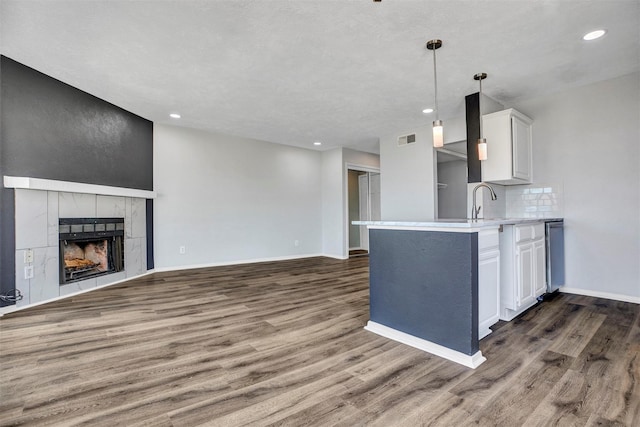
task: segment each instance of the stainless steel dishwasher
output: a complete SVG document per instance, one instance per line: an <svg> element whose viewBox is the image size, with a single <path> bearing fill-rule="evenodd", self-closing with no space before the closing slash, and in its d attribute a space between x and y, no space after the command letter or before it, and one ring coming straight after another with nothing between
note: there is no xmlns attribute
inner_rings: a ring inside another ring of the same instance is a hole
<svg viewBox="0 0 640 427"><path fill-rule="evenodd" d="M564 245L564 224L563 220L551 220L545 222L546 246L546 265L547 287L547 293L551 293L558 290L559 287L565 284L565 268Z"/></svg>

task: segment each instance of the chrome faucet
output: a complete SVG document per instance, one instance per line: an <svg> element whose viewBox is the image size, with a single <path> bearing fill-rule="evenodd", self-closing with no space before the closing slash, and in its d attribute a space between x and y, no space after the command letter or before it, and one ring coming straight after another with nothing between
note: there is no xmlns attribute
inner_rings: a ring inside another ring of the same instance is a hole
<svg viewBox="0 0 640 427"><path fill-rule="evenodd" d="M474 188L473 193L472 217L473 221L478 219L478 215L481 209L481 206L475 207L477 206L476 197L477 190L481 187L483 187L488 188L490 192L491 200L496 200L497 196L495 192L492 187L487 184L483 183L480 183Z"/></svg>

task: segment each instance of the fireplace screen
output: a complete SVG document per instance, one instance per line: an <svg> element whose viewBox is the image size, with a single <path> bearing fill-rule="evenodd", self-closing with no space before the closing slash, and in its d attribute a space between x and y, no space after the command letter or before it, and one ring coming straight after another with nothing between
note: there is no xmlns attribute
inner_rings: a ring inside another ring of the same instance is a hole
<svg viewBox="0 0 640 427"><path fill-rule="evenodd" d="M61 285L94 277L114 273L124 270L124 218L60 218L59 223L60 261L60 281Z"/></svg>

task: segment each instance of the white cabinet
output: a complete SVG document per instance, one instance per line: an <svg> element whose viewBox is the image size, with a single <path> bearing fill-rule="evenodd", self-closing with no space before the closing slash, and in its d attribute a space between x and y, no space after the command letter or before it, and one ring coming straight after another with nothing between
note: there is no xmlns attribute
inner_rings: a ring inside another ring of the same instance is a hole
<svg viewBox="0 0 640 427"><path fill-rule="evenodd" d="M481 161L482 181L508 185L532 183L532 120L523 114L513 109L509 109L489 114L483 116L483 135L487 142L487 160Z"/></svg>
<svg viewBox="0 0 640 427"><path fill-rule="evenodd" d="M491 333L490 327L499 320L500 310L500 263L499 236L498 229L484 230L478 233L478 318L479 340Z"/></svg>
<svg viewBox="0 0 640 427"><path fill-rule="evenodd" d="M534 252L531 242L517 243L515 252L516 286L513 300L508 302L511 309L516 310L522 306L527 306L535 300L534 291Z"/></svg>
<svg viewBox="0 0 640 427"><path fill-rule="evenodd" d="M544 293L546 288L545 281L545 233L544 222L538 222L531 224L505 225L500 236L501 271L500 286L500 319L509 321L535 304L538 297Z"/></svg>
<svg viewBox="0 0 640 427"><path fill-rule="evenodd" d="M534 241L533 243L534 259L535 264L534 267L534 271L536 275L534 285L534 293L537 297L544 294L546 291L546 243L544 238Z"/></svg>

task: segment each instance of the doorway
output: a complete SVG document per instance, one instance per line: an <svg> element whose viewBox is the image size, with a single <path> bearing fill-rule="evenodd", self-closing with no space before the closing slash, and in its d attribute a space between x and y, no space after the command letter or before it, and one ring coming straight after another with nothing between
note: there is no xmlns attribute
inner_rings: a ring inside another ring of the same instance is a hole
<svg viewBox="0 0 640 427"><path fill-rule="evenodd" d="M459 142L445 144L444 148L436 149L437 163L436 171L437 181L437 219L463 219L467 217L467 168L466 141Z"/></svg>
<svg viewBox="0 0 640 427"><path fill-rule="evenodd" d="M368 255L369 247L368 231L366 226L352 225L352 221L371 221L380 220L381 216L380 199L380 173L376 172L354 169L348 169L348 243L349 257Z"/></svg>

